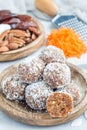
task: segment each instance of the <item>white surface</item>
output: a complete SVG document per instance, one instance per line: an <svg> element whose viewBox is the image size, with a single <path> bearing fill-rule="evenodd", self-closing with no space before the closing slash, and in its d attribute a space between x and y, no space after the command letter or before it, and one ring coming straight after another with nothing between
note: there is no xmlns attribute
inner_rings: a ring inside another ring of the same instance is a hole
<svg viewBox="0 0 87 130"><path fill-rule="evenodd" d="M82 114L78 119L77 117L77 121L78 123L80 119L80 124L77 126L73 125L72 127L73 121L70 122L68 123L56 126L48 127L41 127L26 125L15 121L10 118L4 114L5 113L0 112L0 130L10 130L8 129L17 130L55 130L53 129L58 130L65 130L63 129L70 130L77 130L77 129L81 130L85 130L87 127L87 121ZM19 60L8 62L0 62L0 72L2 71L9 66L15 63L17 63L25 59L25 60L30 59L35 56L39 55L40 51L44 48L40 48L38 52L36 52L29 56L25 58ZM82 69L87 69L85 64L87 64L87 54L85 55L83 55L80 59L74 58L73 58L67 60L76 65L80 65L78 66L84 68ZM54 28L54 26L49 22L45 21L41 21L44 25L46 33L47 34L49 34L50 30ZM66 1L68 0L64 0ZM74 121L75 122L75 119Z"/></svg>
<svg viewBox="0 0 87 130"><path fill-rule="evenodd" d="M73 121L71 124L72 127L77 127L82 125L82 118L78 118L74 120Z"/></svg>

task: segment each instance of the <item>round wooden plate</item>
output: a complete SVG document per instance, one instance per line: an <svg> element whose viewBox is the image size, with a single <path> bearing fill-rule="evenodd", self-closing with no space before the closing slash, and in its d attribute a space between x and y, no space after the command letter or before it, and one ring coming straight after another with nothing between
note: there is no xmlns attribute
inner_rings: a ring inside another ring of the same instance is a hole
<svg viewBox="0 0 87 130"><path fill-rule="evenodd" d="M34 41L28 44L24 47L20 48L19 49L6 52L0 53L0 61L9 61L19 59L25 57L30 54L34 52L38 49L40 48L44 41L45 35L44 27L43 26L39 21L34 19L34 21L36 21L39 27L41 33L40 34L38 38Z"/></svg>
<svg viewBox="0 0 87 130"><path fill-rule="evenodd" d="M73 108L73 110L67 117L63 118L54 118L50 117L50 115L45 111L36 111L32 110L28 107L27 107L25 103L20 103L20 104L16 102L13 101L13 102L6 99L2 93L0 88L0 109L9 116L17 121L19 121L23 123L34 125L41 126L49 126L56 125L68 122L76 118L82 114L87 108L87 74L79 68L72 64L68 63L69 66L71 70L72 80L74 80L76 84L80 87L81 91L81 100L77 106ZM18 65L14 65L10 67L3 71L0 75L0 83L7 77L15 73L16 71L16 66ZM1 89L1 84L0 87Z"/></svg>

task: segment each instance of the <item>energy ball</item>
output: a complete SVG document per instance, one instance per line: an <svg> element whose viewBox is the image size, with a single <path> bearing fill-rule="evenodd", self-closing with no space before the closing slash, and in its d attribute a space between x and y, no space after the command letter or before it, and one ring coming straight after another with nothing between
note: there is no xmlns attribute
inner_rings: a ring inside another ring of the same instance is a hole
<svg viewBox="0 0 87 130"><path fill-rule="evenodd" d="M81 98L81 95L79 87L74 83L72 83L70 84L65 87L65 91L70 94L71 94L72 98L73 98L73 105L76 106L79 102Z"/></svg>
<svg viewBox="0 0 87 130"><path fill-rule="evenodd" d="M69 112L71 112L73 107L72 102L73 104L72 98L69 94L65 93L53 92L55 93L53 93L49 96L47 100L46 105L47 110L51 117L66 117L67 116Z"/></svg>
<svg viewBox="0 0 87 130"><path fill-rule="evenodd" d="M38 110L46 109L46 101L49 96L52 92L51 88L43 81L38 81L40 82L33 83L27 86L25 90L25 99L28 106L33 109Z"/></svg>
<svg viewBox="0 0 87 130"><path fill-rule="evenodd" d="M52 62L56 62L65 63L65 57L63 51L59 48L58 48L55 46L49 45L51 46L47 46L42 52L40 56L40 58L48 64L48 63Z"/></svg>
<svg viewBox="0 0 87 130"><path fill-rule="evenodd" d="M12 76L5 79L2 83L2 91L5 95L7 99L12 100L21 100L19 101L24 100L24 95L25 91L24 93L26 85L27 84L22 83L17 75L12 75Z"/></svg>
<svg viewBox="0 0 87 130"><path fill-rule="evenodd" d="M35 58L37 59L34 59L31 61L27 63L20 63L18 67L18 74L20 78L23 82L31 84L30 83L36 82L41 79L42 74L45 67L45 63L39 58Z"/></svg>
<svg viewBox="0 0 87 130"><path fill-rule="evenodd" d="M43 77L44 81L54 89L55 89L61 86L69 84L71 80L71 76L70 69L66 64L62 64L57 62L52 62L54 63L49 63L45 68L43 73Z"/></svg>

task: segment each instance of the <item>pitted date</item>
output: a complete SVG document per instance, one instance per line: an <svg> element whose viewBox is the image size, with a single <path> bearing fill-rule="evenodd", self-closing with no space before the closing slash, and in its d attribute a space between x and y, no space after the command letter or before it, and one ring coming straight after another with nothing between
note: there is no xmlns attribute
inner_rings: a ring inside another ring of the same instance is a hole
<svg viewBox="0 0 87 130"><path fill-rule="evenodd" d="M11 18L8 20L6 20L2 23L7 24L11 24L9 25L13 24L17 24L21 22L20 19L16 18Z"/></svg>
<svg viewBox="0 0 87 130"><path fill-rule="evenodd" d="M38 26L36 22L30 17L32 16L24 15L19 15L13 14L8 10L4 10L0 11L0 23L12 25L10 26L14 29L16 29L25 30L29 28L29 27L33 27L38 28Z"/></svg>
<svg viewBox="0 0 87 130"><path fill-rule="evenodd" d="M3 16L7 15L11 15L12 13L8 10L0 10L0 16L2 16L3 14Z"/></svg>
<svg viewBox="0 0 87 130"><path fill-rule="evenodd" d="M14 17L14 13L13 15L9 10L1 10L0 13L0 22L4 22L3 21L11 18Z"/></svg>
<svg viewBox="0 0 87 130"><path fill-rule="evenodd" d="M29 22L31 20L31 16L25 15L17 15L17 18L21 19L20 20L25 22L25 21Z"/></svg>
<svg viewBox="0 0 87 130"><path fill-rule="evenodd" d="M18 24L17 24L15 28L18 29L20 29L23 30L21 29L25 30L29 28L29 27L33 27L37 28L38 26L35 22L31 21L29 22L21 22Z"/></svg>

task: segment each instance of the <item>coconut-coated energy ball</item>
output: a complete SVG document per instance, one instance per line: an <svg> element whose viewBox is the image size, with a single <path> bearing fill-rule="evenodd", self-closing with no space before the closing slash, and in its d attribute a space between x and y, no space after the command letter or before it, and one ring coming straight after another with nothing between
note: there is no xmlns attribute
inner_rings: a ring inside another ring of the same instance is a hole
<svg viewBox="0 0 87 130"><path fill-rule="evenodd" d="M13 76L6 78L7 79L3 80L2 85L2 91L6 97L7 99L12 100L20 100L18 101L24 100L24 95L25 91L24 93L26 85L26 84L21 82L18 76L16 75L11 75Z"/></svg>
<svg viewBox="0 0 87 130"><path fill-rule="evenodd" d="M25 90L25 99L28 106L33 109L38 110L46 109L46 101L49 96L52 92L51 88L43 81L38 81L40 82L33 83L27 86Z"/></svg>
<svg viewBox="0 0 87 130"><path fill-rule="evenodd" d="M18 71L17 72L20 78L23 82L31 84L30 83L36 82L41 79L42 74L45 67L45 63L39 58L36 58L28 62L24 63L20 63L18 66Z"/></svg>
<svg viewBox="0 0 87 130"><path fill-rule="evenodd" d="M46 105L47 110L51 117L65 117L69 114L68 113L72 111L73 105L73 101L71 95L70 95L66 93L60 92L62 93L58 92L55 92L53 93L49 96L47 100Z"/></svg>
<svg viewBox="0 0 87 130"><path fill-rule="evenodd" d="M76 106L80 100L81 99L81 95L80 88L77 86L78 85L72 82L71 84L67 85L64 89L67 93L71 94L71 95L73 99L73 105Z"/></svg>
<svg viewBox="0 0 87 130"><path fill-rule="evenodd" d="M65 85L69 84L71 80L71 76L70 69L66 64L62 64L57 62L52 62L54 63L49 63L45 68L43 74L43 80L54 89L59 87Z"/></svg>
<svg viewBox="0 0 87 130"><path fill-rule="evenodd" d="M55 46L50 45L46 47L45 48L42 52L41 51L40 58L47 63L54 62L65 63L65 56L63 52L60 48L58 48Z"/></svg>

